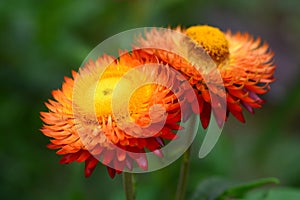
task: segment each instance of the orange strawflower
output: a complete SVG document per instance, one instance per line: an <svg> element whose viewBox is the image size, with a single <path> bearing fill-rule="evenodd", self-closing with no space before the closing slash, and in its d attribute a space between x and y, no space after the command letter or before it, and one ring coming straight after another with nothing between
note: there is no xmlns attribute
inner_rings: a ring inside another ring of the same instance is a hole
<svg viewBox="0 0 300 200"><path fill-rule="evenodd" d="M118 59L108 56L102 56L94 62L90 61L77 73L73 71L72 78L66 77L61 89L55 90L52 93L54 100L49 100L46 104L49 111L40 113L44 124L41 130L43 134L52 138L47 148L58 149L56 153L63 156L60 162L66 164L74 161L81 162L85 161L85 177L90 176L99 161L106 165L110 176L114 177L116 173L120 173L125 170L129 171L136 167L147 170L148 164L145 152L151 152L160 157L164 156L160 150L166 142L176 138L176 130L182 128L177 124L181 121L180 99L185 93L176 82L176 75L166 66L161 65L156 57L139 56L145 52L135 51L129 53L124 53ZM139 86L143 80L155 80L164 84L149 83ZM141 66L154 63L158 66L149 69L144 67L138 70L134 70ZM130 97L127 103L123 98ZM112 104L114 97L116 101Z"/></svg>
<svg viewBox="0 0 300 200"><path fill-rule="evenodd" d="M226 109L227 113L225 119L220 119L220 121L227 119L229 113L233 114L239 121L245 122L242 111L242 107L246 108L250 113L254 113L254 108L260 108L264 101L258 96L265 93L270 89L269 84L274 81L273 74L275 67L273 60L273 53L269 48L268 44L264 42L259 38L255 39L247 33L239 33L233 34L229 31L223 33L220 29L205 25L203 26L193 26L186 29L178 27L173 30L171 29L162 31L154 28L146 32L144 37L138 37L136 48L142 48L148 54L157 57L164 63L174 68L182 73L193 87L197 95L197 99L191 100L191 108L195 113L199 113L203 127L207 128L210 119L212 107L217 120L218 120L218 109ZM188 58L195 55L203 49L210 56L218 70L222 78L223 82L214 82L214 76L212 72L204 67L196 69L193 63L188 60ZM222 98L226 99L227 107L225 104L211 105L210 92L214 93L214 87L217 88L224 83L226 97L219 94L214 94ZM195 110L193 106L197 100L199 104L199 110ZM207 81L211 81L212 88L208 89L207 85ZM179 34L185 34L184 37L179 37L173 32L175 31ZM203 76L208 77L208 80L204 80Z"/></svg>

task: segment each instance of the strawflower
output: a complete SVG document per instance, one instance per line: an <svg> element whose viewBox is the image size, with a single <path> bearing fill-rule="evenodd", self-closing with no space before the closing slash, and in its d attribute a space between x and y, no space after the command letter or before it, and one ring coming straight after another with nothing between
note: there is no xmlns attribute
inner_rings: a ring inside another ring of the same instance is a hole
<svg viewBox="0 0 300 200"><path fill-rule="evenodd" d="M49 111L40 113L44 124L41 130L43 134L51 138L48 148L57 150L56 153L62 156L60 163L67 164L75 161L80 162L85 162L85 177L90 176L97 165L100 161L107 167L109 175L113 178L115 174L125 171L130 171L136 167L146 171L148 167L148 162L145 152L151 152L160 157L164 156L160 149L168 142L177 137L176 131L181 129L179 123L181 119L180 99L186 93L181 87L176 75L169 67L161 64L156 57L144 55L140 55L145 53L141 51L129 52L123 52L118 59L105 55L98 58L95 62L91 60L77 72L72 71L72 78L66 77L61 89L55 90L52 93L54 100L49 99L46 105ZM137 67L155 63L157 67ZM151 80L150 82L141 86L139 84L146 80ZM124 97L130 97L128 102L124 101ZM155 83L154 78L159 84Z"/></svg>
<svg viewBox="0 0 300 200"><path fill-rule="evenodd" d="M154 28L146 32L144 37L138 37L136 46L143 49L148 54L159 58L163 63L167 64L182 73L193 87L198 99L190 100L192 110L200 115L203 128L207 128L210 120L212 107L217 121L225 121L230 113L241 122L246 122L242 112L244 108L252 114L255 108L261 108L263 101L259 95L267 93L270 89L269 84L274 81L273 75L275 67L273 60L273 53L269 48L268 44L264 42L259 38L255 39L247 33L239 33L234 34L230 31L224 32L214 27L205 25L201 26L192 26L186 29L178 27L169 31L162 31ZM203 49L212 59L222 79L222 82L216 80L214 75L215 71L204 67L195 66L188 58L198 54ZM221 102L216 105L211 105L211 95L212 93L220 98L226 99L226 103ZM216 89L222 85L225 87L225 95L217 94ZM218 115L218 110L226 109L226 114L225 119L217 119L222 117ZM185 34L185 37L178 37L172 33L176 31L181 34ZM199 104L199 110L195 109L193 105L198 102ZM151 47L160 45L161 49ZM177 51L182 55L176 54ZM208 84L211 86L209 89Z"/></svg>

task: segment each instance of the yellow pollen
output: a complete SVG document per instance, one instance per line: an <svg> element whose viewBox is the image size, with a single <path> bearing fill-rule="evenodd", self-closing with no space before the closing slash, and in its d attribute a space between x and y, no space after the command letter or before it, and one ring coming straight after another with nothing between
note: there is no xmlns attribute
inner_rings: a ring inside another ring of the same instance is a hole
<svg viewBox="0 0 300 200"><path fill-rule="evenodd" d="M143 76L140 72L136 71L132 73L133 74L125 77L127 78L122 77L131 69L128 67L120 65L117 66L109 67L105 70L97 84L94 97L94 102L95 110L97 117L106 117L112 114L112 98L116 99L118 101L114 101L114 111L119 110L123 110L124 108L128 108L130 113L135 113L139 111L139 109L143 109L145 103L147 103L151 97L153 93L155 86L154 84L148 84L141 86L137 88L136 80ZM129 97L129 105L127 105L126 101L126 97ZM115 88L118 87L117 92L113 92L117 89Z"/></svg>
<svg viewBox="0 0 300 200"><path fill-rule="evenodd" d="M228 42L223 32L222 32L217 28L212 27L210 26L205 25L201 26L193 26L189 27L186 31L186 34L192 39L194 43L201 46L214 60L217 64L218 64L225 60L228 56L229 55Z"/></svg>
<svg viewBox="0 0 300 200"><path fill-rule="evenodd" d="M103 116L107 116L111 114L112 112L112 107L111 103L113 94L113 92L120 78L121 77L113 77L111 78L106 78L99 81L98 80L98 84L96 88L94 99L95 109L97 117ZM118 96L117 97L118 99L120 95L121 100L122 98L122 94L118 93L119 94L114 94ZM121 87L124 87L124 89L127 89L124 83ZM127 86L129 85L130 87L130 83L128 83Z"/></svg>

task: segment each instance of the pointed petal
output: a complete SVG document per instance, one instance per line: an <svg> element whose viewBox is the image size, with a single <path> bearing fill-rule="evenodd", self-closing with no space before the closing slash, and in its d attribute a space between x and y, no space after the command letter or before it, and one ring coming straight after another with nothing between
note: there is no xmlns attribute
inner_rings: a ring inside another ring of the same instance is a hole
<svg viewBox="0 0 300 200"><path fill-rule="evenodd" d="M95 168L98 163L98 160L92 156L91 156L86 160L85 165L85 177L89 177L91 175Z"/></svg>

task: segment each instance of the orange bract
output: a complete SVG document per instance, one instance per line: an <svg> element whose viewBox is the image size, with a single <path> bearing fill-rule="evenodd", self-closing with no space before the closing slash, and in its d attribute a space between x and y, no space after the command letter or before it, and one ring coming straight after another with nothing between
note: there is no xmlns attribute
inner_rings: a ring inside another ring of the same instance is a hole
<svg viewBox="0 0 300 200"><path fill-rule="evenodd" d="M163 63L167 64L182 73L193 87L197 95L197 99L190 100L192 110L196 113L199 113L203 127L207 128L210 118L212 107L217 120L218 120L218 109L227 109L227 114L231 113L241 122L245 121L242 111L242 106L252 113L254 112L254 108L260 108L263 101L258 95L265 94L269 89L269 83L274 81L273 75L275 67L273 63L273 52L269 50L268 44L262 42L260 38L255 39L247 33L243 34L241 33L233 34L229 31L223 34L219 29L208 26L194 26L187 29L177 27L174 31L185 35L183 39L172 32L173 30L167 31L161 31L157 29L153 29L145 34L145 38L141 37L137 40L137 47L143 49L148 54L159 58ZM214 75L210 70L203 67L197 70L195 66L187 60L190 57L204 50L213 60L224 82L216 81ZM211 105L211 101L210 92L216 95L221 95L214 93L219 86L224 85L226 93L226 97L220 96L220 98L226 98L227 106L223 105ZM199 105L199 110L193 109L193 106L198 101ZM184 58L175 52L183 52ZM210 91L207 86L209 81L210 87ZM159 49L152 48L159 45ZM205 81L203 76L206 77Z"/></svg>
<svg viewBox="0 0 300 200"><path fill-rule="evenodd" d="M178 123L181 119L180 103L179 99L184 93L176 80L176 74L169 70L168 66L161 65L154 56L139 56L145 52L139 51L134 51L130 53L124 52L118 60L108 56L102 56L96 62L90 61L77 73L73 71L72 78L66 77L61 89L52 92L54 100L49 100L46 104L49 112L40 112L44 124L41 130L43 134L51 138L48 148L57 150L57 154L64 155L59 163L81 162L85 161L85 176L89 177L99 161L106 165L110 176L114 177L116 173L121 173L124 169L131 170L136 166L146 171L148 166L145 152L149 150L158 156L163 156L160 148L164 146L164 140L173 140L176 136L176 130L180 129ZM153 80L153 77L165 84L148 83L137 88L133 88L145 80ZM136 69L141 66L154 63L157 67ZM114 97L117 101L113 106L117 109L115 113L111 103ZM124 101L124 96L130 97L128 102ZM127 112L117 112L123 109ZM162 128L156 128L163 123Z"/></svg>

